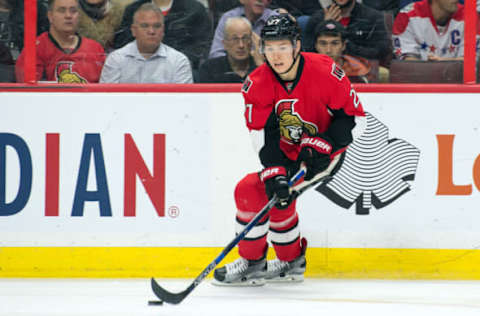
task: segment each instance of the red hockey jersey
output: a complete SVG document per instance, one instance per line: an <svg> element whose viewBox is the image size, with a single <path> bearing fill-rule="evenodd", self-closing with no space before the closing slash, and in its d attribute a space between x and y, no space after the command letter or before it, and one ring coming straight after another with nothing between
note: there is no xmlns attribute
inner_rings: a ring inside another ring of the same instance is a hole
<svg viewBox="0 0 480 316"><path fill-rule="evenodd" d="M105 58L105 53L103 47L94 40L79 36L79 41L77 46L72 52L66 52L60 48L54 38L50 36L48 32L44 32L37 39L37 52L36 75L37 80L41 80L52 81L62 83L98 83ZM17 82L24 82L24 73L23 69L24 59L24 52L22 52L17 61L16 68L16 72Z"/></svg>
<svg viewBox="0 0 480 316"><path fill-rule="evenodd" d="M265 147L278 147L290 161L296 161L300 148L300 138L305 134L312 136L327 132L333 121L347 118L354 122L355 117L365 117L364 110L356 92L342 69L333 62L328 56L314 53L301 53L301 59L295 81L288 83L283 82L272 70L268 65L264 64L251 73L244 83L242 90L246 106L245 111L246 124L252 135L261 159L264 166L282 164L275 149L270 149L266 155L271 157L262 157L262 148L265 152ZM355 124L345 125L346 133L350 133ZM334 141L343 142L335 139L338 131L330 135Z"/></svg>

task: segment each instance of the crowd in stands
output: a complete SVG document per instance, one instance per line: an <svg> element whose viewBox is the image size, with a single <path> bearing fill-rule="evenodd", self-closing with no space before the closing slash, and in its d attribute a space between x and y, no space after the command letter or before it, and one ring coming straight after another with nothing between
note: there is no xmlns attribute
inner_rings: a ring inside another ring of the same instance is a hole
<svg viewBox="0 0 480 316"><path fill-rule="evenodd" d="M36 79L41 82L92 83L239 83L264 60L260 50L261 42L259 35L268 17L286 12L294 17L301 29L302 50L328 55L345 70L351 81L364 83L389 82L389 70L392 62L406 61L429 62L463 62L464 9L463 0L37 0ZM24 82L24 0L0 0L0 82ZM480 0L476 7L480 13Z"/></svg>

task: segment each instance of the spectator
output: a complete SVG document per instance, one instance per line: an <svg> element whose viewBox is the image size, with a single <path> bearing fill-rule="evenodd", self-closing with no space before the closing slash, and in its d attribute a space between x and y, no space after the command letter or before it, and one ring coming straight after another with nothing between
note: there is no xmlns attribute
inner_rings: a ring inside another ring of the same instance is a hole
<svg viewBox="0 0 480 316"><path fill-rule="evenodd" d="M221 17L225 12L230 10L236 7L241 5L240 1L238 0L209 0L210 4L209 6L209 10L213 20L213 27L216 28Z"/></svg>
<svg viewBox="0 0 480 316"><path fill-rule="evenodd" d="M108 53L113 49L113 44L115 32L120 26L125 7L122 2L122 0L79 0L80 6L81 8L79 20L79 35L90 38L95 40L101 44Z"/></svg>
<svg viewBox="0 0 480 316"><path fill-rule="evenodd" d="M370 7L379 11L388 11L394 13L398 12L400 8L400 4L401 0L361 0L363 1L358 1L365 5Z"/></svg>
<svg viewBox="0 0 480 316"><path fill-rule="evenodd" d="M4 46L10 49L10 53L15 61L17 59L24 45L24 0L0 0L0 42L3 42ZM37 1L37 35L38 35L49 30L49 23L47 17L47 8L41 1Z"/></svg>
<svg viewBox="0 0 480 316"><path fill-rule="evenodd" d="M305 36L305 30L309 20L311 16L317 11L322 9L322 6L320 5L320 1L316 0L272 0L270 7L277 8L283 8L289 13L294 16L301 30L302 41Z"/></svg>
<svg viewBox="0 0 480 316"><path fill-rule="evenodd" d="M15 64L10 51L1 41L0 43L0 82L15 82L14 68L14 64Z"/></svg>
<svg viewBox="0 0 480 316"><path fill-rule="evenodd" d="M78 35L79 5L78 0L49 0L48 5L48 17L50 24L50 30L41 34L37 39L37 53L36 76L37 80L44 79L48 81L53 81L61 83L94 83L98 82L103 64L105 59L105 54L101 45L94 40ZM16 64L16 74L17 82L24 82L24 52L23 50Z"/></svg>
<svg viewBox="0 0 480 316"><path fill-rule="evenodd" d="M358 56L372 60L375 59L384 62L391 51L391 41L388 36L384 21L383 14L379 12L353 0L332 0L333 4L326 9L317 11L310 19L307 25L304 50L309 51L314 51L314 35L315 27L324 20L335 20L345 26L347 31L347 41L345 53L349 55Z"/></svg>
<svg viewBox="0 0 480 316"><path fill-rule="evenodd" d="M254 35L254 43L256 49L258 49L259 37L260 32L269 16L278 14L276 12L266 7L270 4L271 0L241 0L242 5L226 12L221 18L216 28L212 44L209 55L209 58L213 58L226 55L226 52L223 45L225 24L228 18L242 16L247 18L251 22Z"/></svg>
<svg viewBox="0 0 480 316"><path fill-rule="evenodd" d="M341 23L331 20L327 20L318 25L315 31L315 51L321 54L327 55L335 61L335 63L341 67L349 78L351 82L367 83L372 82L371 65L369 61L361 57L356 57L344 54L346 46L346 29Z"/></svg>
<svg viewBox="0 0 480 316"><path fill-rule="evenodd" d="M105 83L193 83L192 71L187 57L178 51L162 43L165 30L164 17L160 8L151 3L145 3L138 8L133 17L133 22L131 30L135 40L131 42L119 49L114 51L108 56L102 71L100 82Z"/></svg>
<svg viewBox="0 0 480 316"><path fill-rule="evenodd" d="M114 48L119 48L133 40L133 38L130 27L132 23L134 13L143 3L152 3L161 9L165 17L165 36L163 43L185 54L189 59L192 65L193 69L198 69L201 62L207 58L208 52L212 38L212 23L208 16L206 8L202 4L195 0L138 0L126 7L120 28L115 37Z"/></svg>
<svg viewBox="0 0 480 316"><path fill-rule="evenodd" d="M399 5L403 12L404 11L410 11L413 7L413 3L414 3L422 0L400 0L400 5ZM480 0L478 0L476 1L477 7L477 12L480 12ZM460 0L459 3L464 4L464 0Z"/></svg>
<svg viewBox="0 0 480 316"><path fill-rule="evenodd" d="M463 60L464 48L464 13L463 15L464 7L456 0L425 0L415 3L410 11L406 12L400 12L395 19L393 31L394 51L397 58L407 60L422 60L426 61L455 60Z"/></svg>
<svg viewBox="0 0 480 316"><path fill-rule="evenodd" d="M318 10L322 9L319 0L272 0L270 7L273 8L282 8L288 11L292 15L297 18L298 22L298 17L303 16L310 16L314 14Z"/></svg>
<svg viewBox="0 0 480 316"><path fill-rule="evenodd" d="M225 36L223 43L226 50L226 56L222 56L207 60L200 68L200 78L199 82L208 83L242 83L245 79L247 75L263 62L263 58L252 58L252 31L251 24L245 17L233 17L226 20L224 32Z"/></svg>

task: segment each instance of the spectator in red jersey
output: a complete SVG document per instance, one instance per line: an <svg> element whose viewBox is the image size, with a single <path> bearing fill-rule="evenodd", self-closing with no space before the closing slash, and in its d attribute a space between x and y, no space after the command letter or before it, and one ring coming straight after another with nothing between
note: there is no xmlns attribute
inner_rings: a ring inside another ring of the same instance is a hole
<svg viewBox="0 0 480 316"><path fill-rule="evenodd" d="M339 22L346 27L347 33L347 40L345 54L362 57L371 60L375 59L384 62L391 52L391 41L389 37L385 26L383 14L354 0L332 0L332 4L324 10L319 10L309 19L305 33L305 45L303 46L306 51L314 51L314 34L316 26L323 21L328 20L333 20Z"/></svg>
<svg viewBox="0 0 480 316"><path fill-rule="evenodd" d="M397 58L407 60L441 61L444 60L463 60L464 50L464 7L455 0L423 0L412 5L405 11L402 10L397 16L394 23L393 34L394 52Z"/></svg>
<svg viewBox="0 0 480 316"><path fill-rule="evenodd" d="M315 51L321 54L325 54L334 60L345 72L351 82L367 83L372 82L372 77L370 73L372 67L369 61L365 58L347 55L344 54L346 46L346 31L344 26L338 22L331 20L327 20L318 25L315 31Z"/></svg>
<svg viewBox="0 0 480 316"><path fill-rule="evenodd" d="M49 31L41 34L37 39L37 50L36 79L62 83L95 83L99 81L100 75L105 58L104 50L100 44L93 40L81 36L77 34L78 27L79 7L78 0L49 0L48 7L48 18L50 22L50 27ZM16 65L16 74L17 82L24 82L24 65L25 51L22 51Z"/></svg>

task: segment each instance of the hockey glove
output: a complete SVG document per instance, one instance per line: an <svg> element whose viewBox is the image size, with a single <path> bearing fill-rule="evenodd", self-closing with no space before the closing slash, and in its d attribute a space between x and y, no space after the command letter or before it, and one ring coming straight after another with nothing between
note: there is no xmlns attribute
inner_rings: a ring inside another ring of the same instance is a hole
<svg viewBox="0 0 480 316"><path fill-rule="evenodd" d="M316 174L325 170L329 165L331 161L331 154L333 150L332 141L325 135L322 135L314 137L302 137L300 145L301 149L297 159L298 162L304 162L307 168L307 172L304 178L307 181L312 179Z"/></svg>
<svg viewBox="0 0 480 316"><path fill-rule="evenodd" d="M265 184L265 188L268 199L272 198L274 194L277 196L279 201L274 206L279 209L286 209L289 205L293 199L291 199L289 187L288 182L286 175L286 169L283 167L277 166L279 167L272 167L266 168L260 173L260 177L261 181Z"/></svg>

